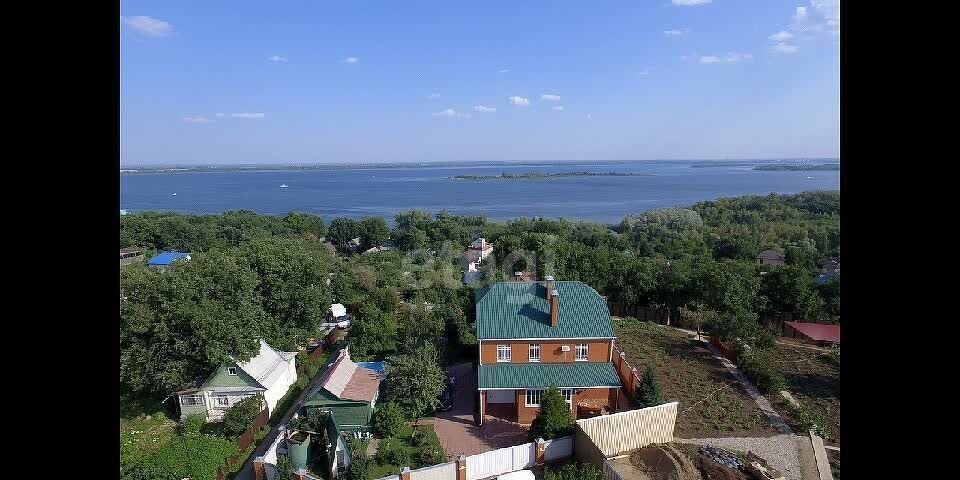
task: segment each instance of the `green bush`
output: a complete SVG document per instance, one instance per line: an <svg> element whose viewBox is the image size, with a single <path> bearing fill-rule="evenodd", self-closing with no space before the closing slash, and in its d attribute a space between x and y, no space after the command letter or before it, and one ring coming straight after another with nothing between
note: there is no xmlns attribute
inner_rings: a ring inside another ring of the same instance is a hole
<svg viewBox="0 0 960 480"><path fill-rule="evenodd" d="M644 374L638 393L637 398L642 407L650 407L660 405L664 403L661 386L656 372L652 366L648 366Z"/></svg>
<svg viewBox="0 0 960 480"><path fill-rule="evenodd" d="M540 410L530 427L529 436L530 440L541 438L548 440L572 434L574 424L570 408L564 399L559 389L555 386L551 386L542 396Z"/></svg>
<svg viewBox="0 0 960 480"><path fill-rule="evenodd" d="M419 468L446 462L447 458L443 448L432 426L426 426L415 429L411 437L411 444L417 449L412 460L416 463L410 468Z"/></svg>
<svg viewBox="0 0 960 480"><path fill-rule="evenodd" d="M369 480L371 467L369 458L366 452L368 445L367 440L351 439L349 446L351 457L351 463L348 472L348 480Z"/></svg>
<svg viewBox="0 0 960 480"><path fill-rule="evenodd" d="M770 353L763 351L753 351L752 353L739 357L741 363L740 367L747 376L751 379L761 392L766 393L770 393L777 392L786 388L787 383L783 375L775 366L770 358Z"/></svg>
<svg viewBox="0 0 960 480"><path fill-rule="evenodd" d="M824 437L829 437L829 431L826 426L827 420L820 412L802 405L798 407L788 402L787 409L789 414L804 432L812 430L819 436Z"/></svg>
<svg viewBox="0 0 960 480"><path fill-rule="evenodd" d="M226 412L223 418L224 434L233 438L244 433L255 421L258 415L262 410L262 401L259 396L255 395L237 403Z"/></svg>
<svg viewBox="0 0 960 480"><path fill-rule="evenodd" d="M399 466L408 466L410 459L410 452L399 438L388 438L381 441L378 445L376 457L378 463Z"/></svg>
<svg viewBox="0 0 960 480"><path fill-rule="evenodd" d="M182 418L178 424L178 432L181 436L190 437L196 437L201 435L203 428L206 423L206 416L202 414L191 414Z"/></svg>
<svg viewBox="0 0 960 480"><path fill-rule="evenodd" d="M584 463L565 464L562 468L547 467L545 471L544 480L603 480L603 475L601 471L593 465Z"/></svg>
<svg viewBox="0 0 960 480"><path fill-rule="evenodd" d="M195 437L177 437L166 445L151 454L128 471L130 478L148 478L152 480L181 480L186 477L195 480L216 480L218 469L225 464L225 460L237 450L236 443L222 438L205 436Z"/></svg>
<svg viewBox="0 0 960 480"><path fill-rule="evenodd" d="M379 437L384 438L395 436L405 424L405 419L402 408L393 402L389 402L378 407L373 414L371 420L371 425L374 431Z"/></svg>
<svg viewBox="0 0 960 480"><path fill-rule="evenodd" d="M287 455L279 455L277 459L275 480L295 480L299 478L296 474L294 468Z"/></svg>

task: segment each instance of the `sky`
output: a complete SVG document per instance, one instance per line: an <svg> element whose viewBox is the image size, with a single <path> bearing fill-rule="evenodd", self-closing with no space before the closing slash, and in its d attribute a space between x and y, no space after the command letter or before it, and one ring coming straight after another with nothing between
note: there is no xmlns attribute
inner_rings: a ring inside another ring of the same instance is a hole
<svg viewBox="0 0 960 480"><path fill-rule="evenodd" d="M580 160L839 158L839 0L764 0L500 1L395 1L125 0L121 1L120 60L121 165L180 164L266 164Z"/></svg>

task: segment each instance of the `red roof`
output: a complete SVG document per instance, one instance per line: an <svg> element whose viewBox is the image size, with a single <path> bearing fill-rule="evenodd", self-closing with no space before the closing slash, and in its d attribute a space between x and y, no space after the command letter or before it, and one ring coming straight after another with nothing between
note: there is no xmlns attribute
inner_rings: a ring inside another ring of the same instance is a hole
<svg viewBox="0 0 960 480"><path fill-rule="evenodd" d="M840 343L840 325L820 324L814 323L792 322L783 322L790 326L805 336L816 341L824 341Z"/></svg>
<svg viewBox="0 0 960 480"><path fill-rule="evenodd" d="M365 368L357 368L341 394L338 397L344 400L350 400L372 402L376 396L379 389L380 380L374 372Z"/></svg>

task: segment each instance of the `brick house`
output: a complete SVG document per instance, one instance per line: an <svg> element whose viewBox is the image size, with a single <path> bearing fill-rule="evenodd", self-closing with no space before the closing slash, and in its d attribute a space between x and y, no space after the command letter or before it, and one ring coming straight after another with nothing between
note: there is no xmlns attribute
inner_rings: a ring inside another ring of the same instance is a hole
<svg viewBox="0 0 960 480"><path fill-rule="evenodd" d="M616 411L621 382L611 361L614 335L607 303L594 289L579 281L556 281L548 275L544 282L501 282L477 292L476 324L479 344L478 389L480 393L480 422L487 415L528 425L537 415L543 393L550 385L560 388L572 411L574 419Z"/></svg>

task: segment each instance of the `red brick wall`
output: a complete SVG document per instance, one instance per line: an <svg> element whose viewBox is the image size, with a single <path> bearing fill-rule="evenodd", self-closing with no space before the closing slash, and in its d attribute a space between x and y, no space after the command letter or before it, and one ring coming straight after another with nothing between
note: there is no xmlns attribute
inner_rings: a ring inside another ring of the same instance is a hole
<svg viewBox="0 0 960 480"><path fill-rule="evenodd" d="M540 363L570 363L575 361L577 343L588 343L588 362L610 362L610 340L597 341L556 340L535 342L529 341L488 341L484 340L480 349L481 363L485 365L497 363L497 346L505 344L511 346L511 363L529 363L529 346L532 342L541 344ZM563 352L561 347L567 344L570 348L570 352Z"/></svg>
<svg viewBox="0 0 960 480"><path fill-rule="evenodd" d="M581 402L585 402L591 405L605 407L609 412L614 410L616 401L617 389L594 388L588 389L575 390L573 398L573 410L572 414L575 420L577 417L577 410L576 406ZM517 390L516 402L518 422L524 424L530 424L536 417L539 412L539 407L526 407L525 389Z"/></svg>

